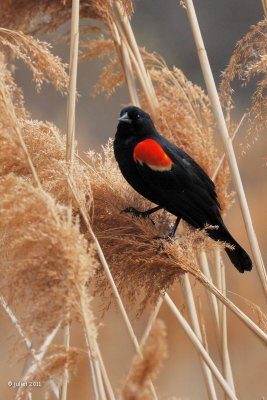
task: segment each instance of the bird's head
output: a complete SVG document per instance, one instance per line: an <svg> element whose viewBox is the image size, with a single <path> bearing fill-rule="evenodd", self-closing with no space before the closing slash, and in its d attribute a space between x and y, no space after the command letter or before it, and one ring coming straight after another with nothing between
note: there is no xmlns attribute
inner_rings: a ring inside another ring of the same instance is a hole
<svg viewBox="0 0 267 400"><path fill-rule="evenodd" d="M118 131L123 132L125 136L144 136L153 133L155 129L154 125L150 117L146 112L139 108L135 106L129 106L122 109L120 113L118 128Z"/></svg>

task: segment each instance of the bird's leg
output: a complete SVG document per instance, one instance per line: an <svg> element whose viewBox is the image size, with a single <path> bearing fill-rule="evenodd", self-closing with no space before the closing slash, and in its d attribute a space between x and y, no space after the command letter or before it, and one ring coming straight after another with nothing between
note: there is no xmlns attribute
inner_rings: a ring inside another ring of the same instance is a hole
<svg viewBox="0 0 267 400"><path fill-rule="evenodd" d="M167 240L165 241L171 242L174 237L180 221L181 219L181 217L177 217L175 222L171 230L168 235L160 236L153 238L156 239L160 239L161 241L160 245L158 246L157 251L159 251L163 249L164 248L164 244L163 244L162 240Z"/></svg>
<svg viewBox="0 0 267 400"><path fill-rule="evenodd" d="M178 227L179 223L181 219L181 217L177 217L177 218L168 236L168 238L172 239L173 238L174 238L176 231Z"/></svg>
<svg viewBox="0 0 267 400"><path fill-rule="evenodd" d="M153 208L145 211L140 211L136 209L133 207L128 207L121 211L124 212L129 213L136 217L140 217L145 218L149 217L151 214L163 208L164 207L158 206L157 206Z"/></svg>

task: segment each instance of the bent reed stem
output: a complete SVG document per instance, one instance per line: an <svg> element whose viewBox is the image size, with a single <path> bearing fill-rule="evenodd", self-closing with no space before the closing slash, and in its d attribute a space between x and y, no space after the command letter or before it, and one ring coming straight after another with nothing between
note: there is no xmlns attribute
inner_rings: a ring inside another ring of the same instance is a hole
<svg viewBox="0 0 267 400"><path fill-rule="evenodd" d="M208 353L203 346L199 339L185 319L180 312L166 292L164 296L164 300L168 305L171 311L183 329L194 346L205 362L212 372L214 376L223 389L227 395L231 400L237 400L236 396L229 385L223 377L212 360Z"/></svg>
<svg viewBox="0 0 267 400"><path fill-rule="evenodd" d="M191 285L190 280L188 274L184 274L181 276L182 282L182 286L187 307L193 330L202 344L203 342L202 334L199 323L198 317ZM202 371L204 378L209 400L216 400L217 396L212 376L211 371L205 361L199 353Z"/></svg>
<svg viewBox="0 0 267 400"><path fill-rule="evenodd" d="M263 343L267 347L267 334L257 325L242 311L230 300L222 294L216 286L203 274L199 271L190 271L189 273L191 274L204 286L213 294L227 307L255 334Z"/></svg>

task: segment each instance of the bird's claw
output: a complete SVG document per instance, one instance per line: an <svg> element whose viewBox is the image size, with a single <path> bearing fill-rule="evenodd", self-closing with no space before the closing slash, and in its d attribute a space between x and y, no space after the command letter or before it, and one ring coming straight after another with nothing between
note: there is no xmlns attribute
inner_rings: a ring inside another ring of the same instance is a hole
<svg viewBox="0 0 267 400"><path fill-rule="evenodd" d="M133 207L128 207L124 209L120 212L123 213L128 213L132 214L132 215L137 217L142 216L142 212L140 211L139 211Z"/></svg>
<svg viewBox="0 0 267 400"><path fill-rule="evenodd" d="M140 217L144 219L150 219L150 220L154 226L154 222L150 217L149 213L148 213L145 211L140 211L136 209L133 207L127 207L120 212L123 213L129 213L134 217Z"/></svg>
<svg viewBox="0 0 267 400"><path fill-rule="evenodd" d="M174 238L174 237L169 235L166 235L162 236L156 236L152 239L157 240L161 241L160 242L160 243L157 247L157 252L161 252L159 251L164 250L164 241L165 241L171 244L172 242L173 244Z"/></svg>

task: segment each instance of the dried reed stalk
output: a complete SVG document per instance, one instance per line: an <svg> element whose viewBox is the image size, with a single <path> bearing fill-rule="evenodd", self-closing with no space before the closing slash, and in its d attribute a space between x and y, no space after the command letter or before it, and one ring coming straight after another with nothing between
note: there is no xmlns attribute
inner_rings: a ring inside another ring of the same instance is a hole
<svg viewBox="0 0 267 400"><path fill-rule="evenodd" d="M226 308L222 303L218 301L219 329L219 347L222 364L225 378L232 388L235 393L235 389L231 364L230 359L228 347L227 329ZM226 297L226 286L224 265L222 261L220 251L219 249L215 249L214 253L216 276L217 274L216 285L221 292Z"/></svg>
<svg viewBox="0 0 267 400"><path fill-rule="evenodd" d="M265 346L267 343L267 334L257 325L242 311L231 301L221 293L215 285L203 274L201 278L200 279L199 274L196 274L195 276L197 280L199 280L202 285L203 285L213 294L227 307L257 336L263 343ZM194 275L194 271L193 274Z"/></svg>
<svg viewBox="0 0 267 400"><path fill-rule="evenodd" d="M57 354L52 354L46 357L38 371L23 377L24 382L33 381L41 381L43 384L49 380L52 375L56 380L60 379L61 375L62 367L66 367L70 370L74 370L77 360L80 356L78 349L71 349L69 353L65 353L62 349L58 349ZM32 398L28 385L26 386L20 386L16 394L15 399L18 400L28 400ZM45 397L48 397L48 393L45 393Z"/></svg>
<svg viewBox="0 0 267 400"><path fill-rule="evenodd" d="M96 341L96 347L97 355L100 365L101 372L105 387L109 400L116 400L111 384L106 370L100 350Z"/></svg>
<svg viewBox="0 0 267 400"><path fill-rule="evenodd" d="M114 1L119 15L119 20L121 24L123 29L122 33L122 37L124 37L123 31L126 37L124 41L128 46L130 55L132 60L136 66L137 70L136 71L141 78L141 82L143 86L144 93L147 94L147 98L150 105L151 112L154 117L155 115L155 110L159 107L156 94L150 78L148 73L146 69L138 47L137 43L127 16L123 11L121 5L118 1ZM121 25L117 25L118 27ZM140 69L140 73L138 72Z"/></svg>
<svg viewBox="0 0 267 400"><path fill-rule="evenodd" d="M35 363L30 366L23 374L23 376L22 381L26 380L26 377L31 375L35 373L41 366L42 361L49 347L53 341L59 330L61 323L59 323L52 331L50 334L48 334L43 343L40 347L38 351L34 352L33 358L35 362ZM59 391L58 387L54 381L52 376L51 378L50 376L49 383L49 384L53 393L58 400L59 398ZM29 398L31 394L32 393L29 393Z"/></svg>
<svg viewBox="0 0 267 400"><path fill-rule="evenodd" d="M203 340L199 322L193 294L191 285L188 274L183 274L181 278L182 282L182 286L186 303L190 318L191 322L192 328L194 332L202 344ZM211 372L208 366L199 353L201 366L209 399L212 400L216 400L217 396Z"/></svg>
<svg viewBox="0 0 267 400"><path fill-rule="evenodd" d="M69 373L67 368L65 368L63 376L63 380L61 390L61 400L67 400L68 387L69 377ZM69 323L64 327L63 332L63 344L66 350L66 352L69 352L70 348L70 323Z"/></svg>
<svg viewBox="0 0 267 400"><path fill-rule="evenodd" d="M209 62L202 37L197 18L192 0L185 0L184 2L195 42L202 70L203 75L213 110L218 126L219 132L221 136L235 185L237 191L239 202L244 220L249 241L255 264L265 295L267 295L267 277L257 239L254 229L242 182L239 171L232 143L228 131L224 117L218 94Z"/></svg>
<svg viewBox="0 0 267 400"><path fill-rule="evenodd" d="M188 337L211 371L216 379L219 383L227 395L231 400L238 400L232 389L227 382L223 377L213 362L208 353L203 346L198 337L194 332L173 302L167 294L164 295L165 300L173 314L179 323L182 328L186 333Z"/></svg>
<svg viewBox="0 0 267 400"><path fill-rule="evenodd" d="M82 314L84 322L84 329L87 347L87 351L89 359L92 363L93 367L91 370L93 387L96 395L100 400L106 400L106 396L102 377L101 368L98 356L100 354L95 337L93 335L92 337L90 320L88 317L88 306L83 295L81 295L79 300L81 305ZM85 292L85 289L82 290Z"/></svg>
<svg viewBox="0 0 267 400"><path fill-rule="evenodd" d="M115 19L114 18L118 32L120 32L122 42L124 43L122 46L124 50L123 51L127 50L128 53L127 58L129 58L133 64L135 72L136 72L140 81L140 83L142 87L152 115L155 116L155 107L151 99L149 85L147 76L147 72L144 76L143 74L137 59L136 58L133 50L127 39L127 37L122 27L119 22Z"/></svg>
<svg viewBox="0 0 267 400"><path fill-rule="evenodd" d="M228 342L227 319L227 308L223 305L222 304L221 313L221 345L222 363L223 367L224 375L226 379L235 392L235 388L232 369L230 358L230 356L228 346ZM225 270L225 266L219 255L220 266L221 278L221 291L226 297L226 289Z"/></svg>
<svg viewBox="0 0 267 400"><path fill-rule="evenodd" d="M265 0L261 0L263 9L264 11L265 16L267 19L267 1Z"/></svg>
<svg viewBox="0 0 267 400"><path fill-rule="evenodd" d="M218 348L220 348L220 339L219 314L219 306L215 295L213 294L208 290L207 293L208 298L210 303L210 307L212 315L212 318L215 330ZM208 260L206 253L202 250L199 255L199 261L202 271L210 283L211 281L212 283L212 277L210 271Z"/></svg>
<svg viewBox="0 0 267 400"><path fill-rule="evenodd" d="M200 296L197 296L197 309L199 317L201 334L202 334L203 345L206 350L209 351L209 348L207 336L207 332L205 320L204 316L203 307L202 301Z"/></svg>
<svg viewBox="0 0 267 400"><path fill-rule="evenodd" d="M15 315L10 308L6 302L3 297L0 297L0 303L11 322L15 327L19 335L22 339L25 344L26 348L32 357L35 362L30 367L22 376L26 376L33 372L38 368L49 345L55 336L59 328L60 324L58 324L56 328L47 336L43 344L37 352L34 348L31 341L27 336ZM52 378L51 378L49 383L54 394L57 399L59 398L59 392L57 387L55 383ZM24 379L21 380L24 381Z"/></svg>
<svg viewBox="0 0 267 400"><path fill-rule="evenodd" d="M211 309L214 315L214 319L216 322L215 326L217 327L218 332L216 337L220 337L219 331L220 327L218 305L216 301L215 297L233 312L264 344L267 344L267 336L265 332L257 325L243 312L232 302L218 290L218 288L212 283L206 254L202 251L200 254L200 263L201 267L204 272L202 279L200 279L200 283L205 286L206 286L210 295L210 300L212 305ZM198 279L200 278L197 276L195 277Z"/></svg>
<svg viewBox="0 0 267 400"><path fill-rule="evenodd" d="M70 70L69 93L68 97L67 118L67 133L66 154L66 158L67 162L70 162L70 168L72 168L73 159L74 155L75 131L75 121L76 99L77 68L78 64L79 33L79 14L80 0L72 0L71 28L70 41Z"/></svg>
<svg viewBox="0 0 267 400"><path fill-rule="evenodd" d="M150 315L144 332L142 336L141 342L141 346L144 344L148 337L152 328L152 327L158 316L158 314L163 303L163 296L160 296L159 300L157 301L156 305L153 309Z"/></svg>
<svg viewBox="0 0 267 400"><path fill-rule="evenodd" d="M132 68L131 61L128 52L127 48L124 43L121 39L116 25L114 21L113 23L114 39L113 38L116 48L118 57L123 68L123 70L127 85L130 95L134 102L137 106L140 106L137 90L134 80L135 79L134 74Z"/></svg>
<svg viewBox="0 0 267 400"><path fill-rule="evenodd" d="M80 0L72 0L71 26L70 41L70 67L69 76L70 74L69 87L67 109L67 125L66 148L66 160L69 165L70 173L72 173L73 166L75 134L75 122L76 100L77 71L78 61L79 32L79 14ZM62 387L61 400L67 400L67 396L68 382L69 378L67 369L65 369ZM70 346L70 324L67 324L63 332L63 340L67 352ZM69 207L71 215L72 206L71 205L71 197L70 199ZM92 380L93 384L95 381L93 378ZM70 218L70 225L71 223L71 216Z"/></svg>
<svg viewBox="0 0 267 400"><path fill-rule="evenodd" d="M211 179L214 181L215 181L220 169L222 166L225 159L226 154L224 152L220 159L214 172ZM237 126L232 136L231 137L232 142L233 142L243 123L247 116L247 115L248 114L244 113Z"/></svg>

